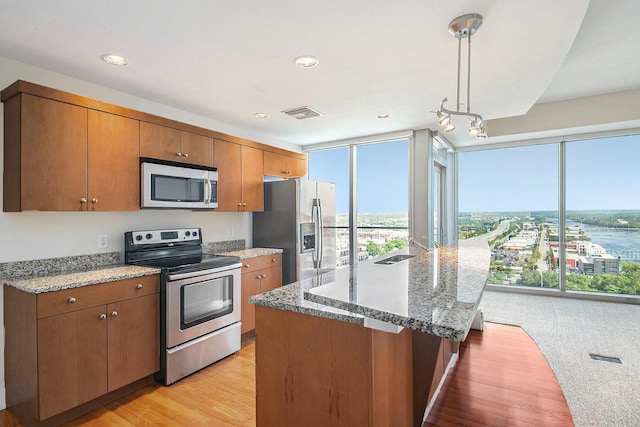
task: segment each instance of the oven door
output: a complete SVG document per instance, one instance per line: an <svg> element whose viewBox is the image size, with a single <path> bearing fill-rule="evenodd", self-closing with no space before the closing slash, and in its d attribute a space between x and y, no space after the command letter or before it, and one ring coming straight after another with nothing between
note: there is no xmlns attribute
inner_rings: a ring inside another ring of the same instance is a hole
<svg viewBox="0 0 640 427"><path fill-rule="evenodd" d="M179 275L174 278L170 275L166 283L166 314L165 319L166 347L171 348L234 323L240 321L240 307L241 283L240 264L205 271L195 272L186 277Z"/></svg>

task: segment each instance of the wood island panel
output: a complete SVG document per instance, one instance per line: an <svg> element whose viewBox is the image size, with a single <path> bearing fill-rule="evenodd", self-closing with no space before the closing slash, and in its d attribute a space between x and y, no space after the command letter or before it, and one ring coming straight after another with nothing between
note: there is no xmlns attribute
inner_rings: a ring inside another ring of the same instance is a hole
<svg viewBox="0 0 640 427"><path fill-rule="evenodd" d="M382 425L413 426L413 387L411 357L412 351L412 336L409 330L394 334L368 329L360 325L256 305L256 410L258 426L287 425L298 425L304 420L311 425L348 425L367 426Z"/></svg>

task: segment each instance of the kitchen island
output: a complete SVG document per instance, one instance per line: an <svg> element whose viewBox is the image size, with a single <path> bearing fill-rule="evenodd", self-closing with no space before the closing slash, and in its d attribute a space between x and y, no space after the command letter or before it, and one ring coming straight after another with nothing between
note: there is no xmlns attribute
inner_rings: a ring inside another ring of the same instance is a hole
<svg viewBox="0 0 640 427"><path fill-rule="evenodd" d="M476 315L488 273L490 252L485 241L463 241L457 246L426 250L414 246L352 266L343 268L252 297L249 301L256 305L256 408L258 425L372 425L421 426L425 410L434 400L449 368L455 363L458 346L465 338Z"/></svg>

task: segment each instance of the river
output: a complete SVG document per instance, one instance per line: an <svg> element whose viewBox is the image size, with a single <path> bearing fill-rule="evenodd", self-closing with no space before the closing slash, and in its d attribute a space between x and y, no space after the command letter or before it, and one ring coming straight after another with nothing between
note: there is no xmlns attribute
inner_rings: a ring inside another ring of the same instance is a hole
<svg viewBox="0 0 640 427"><path fill-rule="evenodd" d="M596 243L603 247L610 254L616 257L620 257L621 261L627 261L640 262L640 232L634 231L617 231L611 230L601 231L602 227L598 227L600 230L594 230L594 227L574 221L568 220L566 226L580 226L593 243Z"/></svg>

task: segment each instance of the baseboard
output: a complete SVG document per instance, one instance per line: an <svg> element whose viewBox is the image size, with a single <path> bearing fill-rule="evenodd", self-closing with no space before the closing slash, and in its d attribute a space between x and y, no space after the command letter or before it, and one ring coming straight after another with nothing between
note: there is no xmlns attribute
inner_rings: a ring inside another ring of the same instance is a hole
<svg viewBox="0 0 640 427"><path fill-rule="evenodd" d="M436 401L438 397L442 387L449 373L450 369L454 367L458 359L458 352L455 353L454 352L450 361L445 370L444 374L441 379L435 391L433 396L425 410L422 423L423 425L426 421L428 416Z"/></svg>

